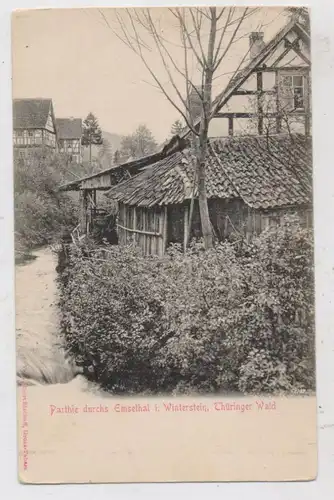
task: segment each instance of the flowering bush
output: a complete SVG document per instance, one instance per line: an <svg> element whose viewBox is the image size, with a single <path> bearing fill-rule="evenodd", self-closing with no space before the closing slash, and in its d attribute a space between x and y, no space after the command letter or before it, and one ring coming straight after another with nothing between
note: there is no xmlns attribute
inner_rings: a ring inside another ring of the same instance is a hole
<svg viewBox="0 0 334 500"><path fill-rule="evenodd" d="M266 230L250 244L239 246L223 243L208 251L203 251L201 245L195 243L184 256L177 244L172 246L163 258L143 257L135 247L110 246L107 251L93 247L72 251L67 265L60 275L62 323L68 346L78 362L90 367L88 371L102 386L116 393L182 393L228 391L253 392L301 392L314 388L314 325L312 240L308 231L289 220L279 228Z"/></svg>

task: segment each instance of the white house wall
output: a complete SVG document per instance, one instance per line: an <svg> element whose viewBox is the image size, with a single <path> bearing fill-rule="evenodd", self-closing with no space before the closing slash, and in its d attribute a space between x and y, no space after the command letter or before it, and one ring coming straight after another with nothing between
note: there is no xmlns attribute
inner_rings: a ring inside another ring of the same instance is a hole
<svg viewBox="0 0 334 500"><path fill-rule="evenodd" d="M279 99L277 92L279 86L279 96L283 90L280 84L280 71L288 70L297 74L303 74L306 79L304 89L304 100L305 110L297 111L298 115L295 119L289 111L288 125L282 123L280 131L284 132L288 128L291 133L308 133L310 125L307 118L310 112L309 98L308 93L309 64L291 48L283 58L273 68L272 66L287 49L286 41L282 40L268 57L262 62L260 68L262 75L262 96L261 100L263 113L276 113L284 108L278 106ZM254 95L232 95L228 102L218 111L223 114L244 113L258 113L258 95L254 93L258 91L257 73L255 70L236 91L253 91ZM258 134L260 130L258 118L253 116L249 117L233 116L233 135L248 134ZM229 119L226 115L213 118L210 124L209 131L209 137L227 136L231 131L229 127ZM298 38L299 50L305 58L310 59L310 48L301 40L296 32L292 31L285 37L291 44ZM270 129L278 131L276 117L264 117L263 122L263 133L265 132L264 128L270 123Z"/></svg>
<svg viewBox="0 0 334 500"><path fill-rule="evenodd" d="M51 132L54 133L55 133L55 129L51 112L50 110L48 117L46 125L46 129Z"/></svg>
<svg viewBox="0 0 334 500"><path fill-rule="evenodd" d="M208 130L209 137L213 138L216 137L223 137L228 135L228 120L223 118L214 118L210 121L209 128L209 132Z"/></svg>

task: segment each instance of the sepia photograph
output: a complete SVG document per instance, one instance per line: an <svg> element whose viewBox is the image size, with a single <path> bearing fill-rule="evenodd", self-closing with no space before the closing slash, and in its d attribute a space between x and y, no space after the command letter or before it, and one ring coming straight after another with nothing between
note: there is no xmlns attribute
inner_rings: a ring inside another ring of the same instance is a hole
<svg viewBox="0 0 334 500"><path fill-rule="evenodd" d="M309 479L316 474L316 402L311 57L310 11L305 7L210 7L34 9L14 11L12 21L14 198L15 220L16 334L18 403L23 431L20 450L22 472L28 474L28 456L34 482L49 482L51 471L38 468L43 456L42 441L53 447L66 426L61 442L80 418L96 418L88 425L101 447L104 435L99 425L107 425L107 414L123 414L122 433L149 432L159 425L159 439L171 439L174 422L163 423L169 414L182 413L183 425L220 428L218 415L239 414L252 426L254 437L268 436L269 451L258 451L259 469L249 464L249 451L235 458L236 463L247 462L246 472L198 471L190 459L179 474L174 461L162 472L151 470L109 477L107 470L91 477L71 469L73 481L188 480L267 480L260 456L278 454L266 471L272 480ZM238 416L231 432L232 419L221 432L245 433ZM64 471L50 482L71 481ZM189 455L196 444L189 439L184 448ZM283 460L288 455L282 474L276 460ZM290 470L293 457L300 464ZM142 420L128 422L131 414Z"/></svg>

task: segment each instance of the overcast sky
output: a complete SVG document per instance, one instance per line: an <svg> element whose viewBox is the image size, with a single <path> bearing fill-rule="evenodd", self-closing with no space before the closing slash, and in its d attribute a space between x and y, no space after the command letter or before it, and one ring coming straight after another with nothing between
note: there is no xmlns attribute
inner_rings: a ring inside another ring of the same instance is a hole
<svg viewBox="0 0 334 500"><path fill-rule="evenodd" d="M176 111L161 93L150 85L152 81L141 60L124 45L107 26L100 12L94 9L59 9L27 10L17 12L13 21L13 98L34 97L53 98L56 117L85 117L90 110L98 117L102 129L112 133L125 134L133 132L140 123L146 123L158 140L163 142L169 134L172 122L179 117ZM248 50L248 32L260 29L265 32L265 40L269 40L287 21L282 8L270 8L266 7L244 22L242 34L245 35L233 48L218 74L231 72L235 69L240 59ZM172 42L170 46L176 59L183 56L174 42L179 34L174 29L175 21L165 9L155 9L154 14L164 28L164 36ZM150 60L157 75L164 82L168 81L155 51ZM111 26L117 29L113 9L102 9ZM215 93L226 85L228 76L224 75L215 82Z"/></svg>

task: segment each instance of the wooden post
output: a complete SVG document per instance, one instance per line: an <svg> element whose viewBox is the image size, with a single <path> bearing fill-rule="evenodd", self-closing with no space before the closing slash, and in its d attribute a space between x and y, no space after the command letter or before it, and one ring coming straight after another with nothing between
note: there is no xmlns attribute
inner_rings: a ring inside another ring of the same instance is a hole
<svg viewBox="0 0 334 500"><path fill-rule="evenodd" d="M127 205L124 205L124 227L129 227L128 224L128 209ZM127 245L128 239L128 233L125 229L124 234L125 245Z"/></svg>
<svg viewBox="0 0 334 500"><path fill-rule="evenodd" d="M234 134L234 123L233 116L230 116L228 119L228 132L229 136L233 136Z"/></svg>
<svg viewBox="0 0 334 500"><path fill-rule="evenodd" d="M155 236L153 237L152 238L151 252L154 256L155 255L158 253L158 237ZM153 232L156 232L156 223L157 217L155 208L156 207L152 208L153 214Z"/></svg>
<svg viewBox="0 0 334 500"><path fill-rule="evenodd" d="M168 243L168 213L167 206L165 206L164 209L164 214L163 233L163 250L162 254L164 254Z"/></svg>
<svg viewBox="0 0 334 500"><path fill-rule="evenodd" d="M79 215L79 219L80 229L83 233L84 223L84 211L83 192L85 191L81 190L79 192L79 208L80 206Z"/></svg>
<svg viewBox="0 0 334 500"><path fill-rule="evenodd" d="M188 205L184 205L184 244L183 242L184 249L184 253L186 253L188 240L189 222L189 216L188 211L189 213Z"/></svg>
<svg viewBox="0 0 334 500"><path fill-rule="evenodd" d="M142 214L143 220L143 231L145 231L147 229L146 220L147 215L146 208L143 208ZM147 249L147 235L145 234L143 234L143 251L144 255L146 255Z"/></svg>
<svg viewBox="0 0 334 500"><path fill-rule="evenodd" d="M95 188L93 191L93 201L95 206L94 207L94 212L96 215L97 203L97 191Z"/></svg>
<svg viewBox="0 0 334 500"><path fill-rule="evenodd" d="M80 190L80 225L82 233L85 234L87 233L87 190Z"/></svg>
<svg viewBox="0 0 334 500"><path fill-rule="evenodd" d="M136 206L134 206L133 209L133 229L136 230L137 228L137 217ZM133 237L135 244L137 241L137 233L134 233L134 237Z"/></svg>
<svg viewBox="0 0 334 500"><path fill-rule="evenodd" d="M163 255L163 238L164 224L164 220L163 215L164 213L162 209L159 210L158 219L158 232L163 236L158 239L158 255L161 256Z"/></svg>

